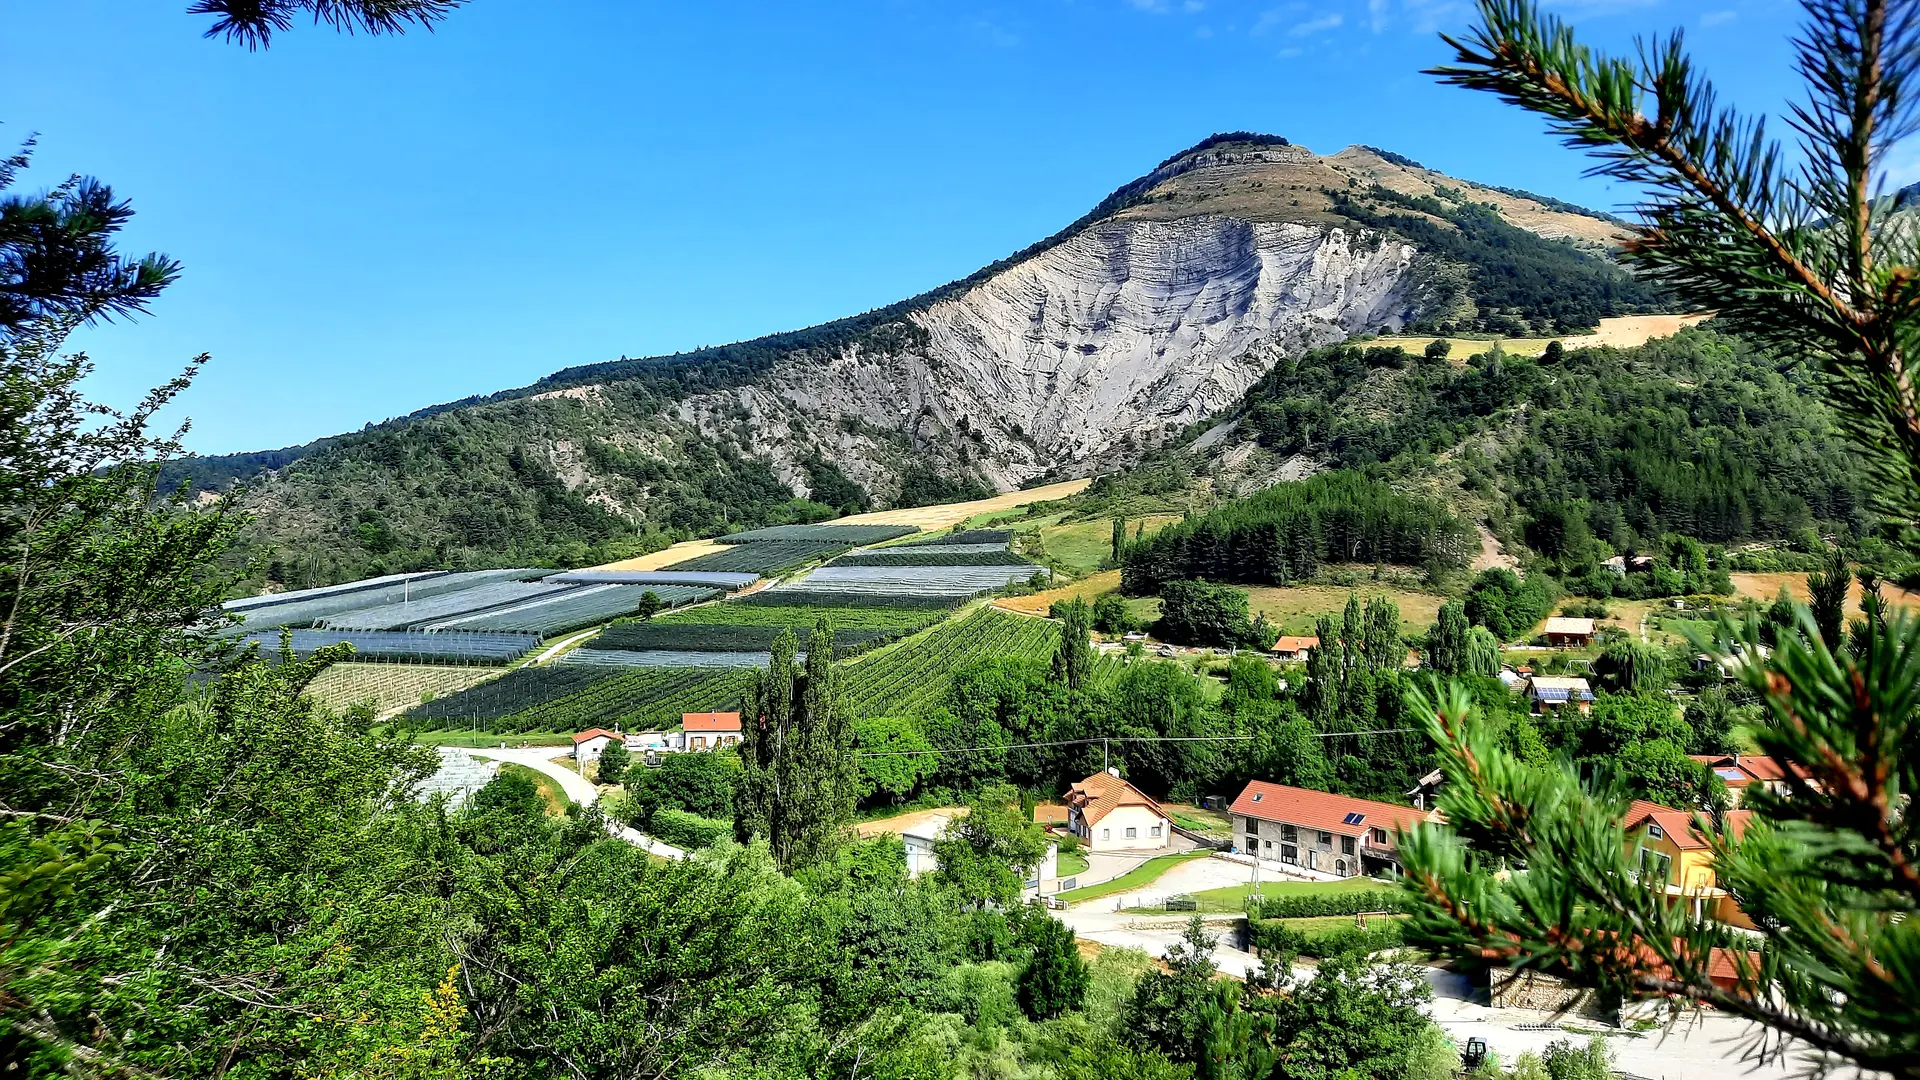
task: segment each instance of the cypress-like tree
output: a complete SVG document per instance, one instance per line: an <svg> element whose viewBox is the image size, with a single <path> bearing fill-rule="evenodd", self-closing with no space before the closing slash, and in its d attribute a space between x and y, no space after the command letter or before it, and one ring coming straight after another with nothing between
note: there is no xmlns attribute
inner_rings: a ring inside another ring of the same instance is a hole
<svg viewBox="0 0 1920 1080"><path fill-rule="evenodd" d="M743 769L736 787L735 835L743 842L765 839L779 867L790 872L831 856L854 809L857 776L849 722L838 705L837 672L832 665L833 641L831 628L823 619L810 634L804 671L796 663L798 639L789 629L775 639L768 669L758 673L746 696L741 755Z"/></svg>
<svg viewBox="0 0 1920 1080"><path fill-rule="evenodd" d="M1113 566L1119 566L1123 562L1126 540L1124 518L1116 517L1112 520L1111 533L1111 561Z"/></svg>
<svg viewBox="0 0 1920 1080"><path fill-rule="evenodd" d="M1424 666L1427 671L1445 675L1460 674L1465 666L1469 623L1460 603L1450 601L1440 607L1436 624L1429 630Z"/></svg>
<svg viewBox="0 0 1920 1080"><path fill-rule="evenodd" d="M1092 624L1091 608L1084 599L1076 598L1063 605L1063 621L1061 637L1052 660L1052 680L1075 689L1082 688L1092 671L1095 655L1090 639Z"/></svg>
<svg viewBox="0 0 1920 1080"><path fill-rule="evenodd" d="M1336 626L1330 616L1322 615L1316 621L1317 644L1309 651L1307 666L1308 694L1311 712L1310 717L1319 730L1332 730L1340 711L1340 691L1345 664Z"/></svg>
<svg viewBox="0 0 1920 1080"><path fill-rule="evenodd" d="M1376 671L1396 670L1404 659L1404 644L1399 630L1400 616L1396 602L1381 594L1370 599L1366 605L1365 622L1361 648L1367 664Z"/></svg>

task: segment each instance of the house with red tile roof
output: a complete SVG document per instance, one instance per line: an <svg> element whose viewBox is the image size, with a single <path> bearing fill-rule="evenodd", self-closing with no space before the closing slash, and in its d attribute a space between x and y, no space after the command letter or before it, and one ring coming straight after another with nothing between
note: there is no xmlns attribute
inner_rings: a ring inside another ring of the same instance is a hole
<svg viewBox="0 0 1920 1080"><path fill-rule="evenodd" d="M1277 640L1271 651L1278 659L1288 662L1306 662L1310 651L1320 644L1317 636L1282 635Z"/></svg>
<svg viewBox="0 0 1920 1080"><path fill-rule="evenodd" d="M1113 770L1107 770L1071 785L1063 800L1068 806L1068 827L1093 851L1128 851L1165 849L1170 845L1172 833L1170 817L1156 801L1125 781Z"/></svg>
<svg viewBox="0 0 1920 1080"><path fill-rule="evenodd" d="M576 759L583 761L597 759L608 744L616 740L624 741L624 737L619 732L598 728L591 728L572 735L573 752Z"/></svg>
<svg viewBox="0 0 1920 1080"><path fill-rule="evenodd" d="M681 726L685 737L685 748L689 751L702 751L737 745L741 739L742 727L740 712L708 712L683 714Z"/></svg>
<svg viewBox="0 0 1920 1080"><path fill-rule="evenodd" d="M1768 756L1729 754L1725 755L1690 755L1691 759L1706 765L1722 780L1738 802L1748 789L1761 788L1783 795L1788 789L1789 773L1776 760ZM1803 780L1809 776L1805 768L1795 765L1794 770Z"/></svg>
<svg viewBox="0 0 1920 1080"><path fill-rule="evenodd" d="M1399 871L1393 831L1427 821L1430 811L1259 781L1251 781L1230 807L1237 850L1260 859L1343 877Z"/></svg>
<svg viewBox="0 0 1920 1080"><path fill-rule="evenodd" d="M1642 800L1632 801L1623 824L1642 883L1691 905L1697 917L1708 918L1751 929L1754 924L1718 884L1709 840L1696 826L1693 813ZM1742 836L1751 819L1751 811L1735 810L1726 812L1723 819L1735 838Z"/></svg>

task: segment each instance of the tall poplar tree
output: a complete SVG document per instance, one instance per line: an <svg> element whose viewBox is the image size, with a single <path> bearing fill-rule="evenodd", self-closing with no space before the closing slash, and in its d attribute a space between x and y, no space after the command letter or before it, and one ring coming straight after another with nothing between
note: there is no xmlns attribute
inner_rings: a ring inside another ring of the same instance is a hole
<svg viewBox="0 0 1920 1080"><path fill-rule="evenodd" d="M742 843L764 838L780 868L789 872L828 858L838 845L853 812L857 786L851 726L839 704L836 669L832 666L833 636L829 624L823 619L810 634L804 668L797 663L798 639L789 629L775 639L768 668L758 673L747 691L740 752L743 768L737 785L735 831Z"/></svg>
<svg viewBox="0 0 1920 1080"><path fill-rule="evenodd" d="M1076 598L1063 605L1062 633L1052 661L1052 680L1075 689L1081 688L1091 674L1095 658L1090 639L1092 624L1091 607L1082 599Z"/></svg>

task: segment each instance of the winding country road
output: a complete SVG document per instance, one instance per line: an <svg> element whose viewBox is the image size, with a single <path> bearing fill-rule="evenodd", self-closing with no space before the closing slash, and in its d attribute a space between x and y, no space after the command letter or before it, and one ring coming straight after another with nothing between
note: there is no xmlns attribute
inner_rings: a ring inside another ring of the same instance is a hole
<svg viewBox="0 0 1920 1080"><path fill-rule="evenodd" d="M550 746L531 748L472 748L467 751L474 756L522 765L555 780L570 799L583 806L595 805L600 796L599 789L571 768L554 759L556 748ZM611 820L608 824L608 833L663 859L687 859L687 852Z"/></svg>

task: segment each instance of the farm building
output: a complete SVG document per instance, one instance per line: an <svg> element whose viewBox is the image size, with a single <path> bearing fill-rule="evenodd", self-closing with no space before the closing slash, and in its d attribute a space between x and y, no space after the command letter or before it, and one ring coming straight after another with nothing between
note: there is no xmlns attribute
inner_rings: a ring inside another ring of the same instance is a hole
<svg viewBox="0 0 1920 1080"><path fill-rule="evenodd" d="M1399 866L1392 831L1426 821L1428 812L1420 809L1253 780L1230 807L1238 849L1259 858L1343 878L1398 870Z"/></svg>
<svg viewBox="0 0 1920 1080"><path fill-rule="evenodd" d="M742 731L741 718L739 712L705 712L682 714L682 725L686 751L702 751L738 745Z"/></svg>
<svg viewBox="0 0 1920 1080"><path fill-rule="evenodd" d="M596 760L608 744L618 739L624 742L624 738L619 732L598 728L592 728L573 734L572 739L574 757L581 761Z"/></svg>
<svg viewBox="0 0 1920 1080"><path fill-rule="evenodd" d="M1170 819L1158 803L1119 777L1116 771L1108 770L1091 776L1071 786L1065 797L1069 810L1068 827L1094 851L1164 849L1171 840Z"/></svg>
<svg viewBox="0 0 1920 1080"><path fill-rule="evenodd" d="M1591 643L1595 630L1595 621L1591 618L1556 616L1547 619L1544 630L1548 645L1554 647L1583 647Z"/></svg>
<svg viewBox="0 0 1920 1080"><path fill-rule="evenodd" d="M1056 804L1043 803L1034 805L1033 812L1033 818L1036 823L1045 826L1067 826L1070 818L1070 811L1067 806Z"/></svg>
<svg viewBox="0 0 1920 1080"><path fill-rule="evenodd" d="M1282 635L1276 642L1272 650L1273 654L1280 660L1290 662L1306 662L1310 650L1319 644L1318 636L1304 636Z"/></svg>
<svg viewBox="0 0 1920 1080"><path fill-rule="evenodd" d="M1534 714L1552 713L1570 704L1584 715L1590 711L1593 694L1588 681L1582 677L1536 675L1529 677L1521 688Z"/></svg>

